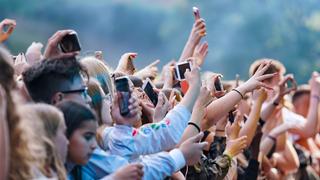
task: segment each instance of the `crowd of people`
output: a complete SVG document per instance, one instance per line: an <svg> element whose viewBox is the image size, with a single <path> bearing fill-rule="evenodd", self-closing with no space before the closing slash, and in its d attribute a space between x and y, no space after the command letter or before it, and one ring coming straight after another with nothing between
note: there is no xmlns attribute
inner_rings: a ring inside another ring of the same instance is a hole
<svg viewBox="0 0 320 180"><path fill-rule="evenodd" d="M124 53L119 60L117 65L108 63L103 57L102 52L98 51L91 55L82 56L79 50L67 52L60 44L67 35L74 34L74 30L59 30L49 38L44 50L41 43L35 42L16 56L11 54L3 43L10 37L16 27L16 20L4 19L0 24L0 103L0 180L44 179L81 180L102 179L106 180L167 179L179 180L236 179L300 179L307 180L320 179L320 128L318 107L320 99L320 74L311 71L309 84L297 85L292 74L286 74L285 66L278 60L265 58L254 60L249 69L250 78L246 81L238 79L220 82L222 75L218 73L200 70L205 61L209 46L204 40L206 33L205 20L196 15L189 37L177 61L171 61L162 67L162 71L158 73L159 59L142 69L136 69L134 63L137 53L133 52ZM186 62L192 65L176 78L179 71L177 64ZM155 95L156 99L147 92L145 87L148 83L152 85L152 91ZM119 82L127 82L128 87Z"/></svg>

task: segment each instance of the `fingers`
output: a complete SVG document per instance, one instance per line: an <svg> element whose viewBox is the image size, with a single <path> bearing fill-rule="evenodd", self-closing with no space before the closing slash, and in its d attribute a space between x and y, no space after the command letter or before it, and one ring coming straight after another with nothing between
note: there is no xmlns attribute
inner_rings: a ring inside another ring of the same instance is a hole
<svg viewBox="0 0 320 180"><path fill-rule="evenodd" d="M278 73L274 73L270 74L266 74L258 77L257 78L258 81L262 81L273 77L273 76L277 74Z"/></svg>
<svg viewBox="0 0 320 180"><path fill-rule="evenodd" d="M74 31L72 30L61 30L57 31L50 39L49 37L49 42L47 43L51 46L55 46L54 47L58 45L58 44L62 39L64 36Z"/></svg>
<svg viewBox="0 0 320 180"><path fill-rule="evenodd" d="M259 86L262 87L263 87L269 90L273 90L273 88L265 84L266 83L259 82Z"/></svg>
<svg viewBox="0 0 320 180"><path fill-rule="evenodd" d="M195 143L200 142L204 134L202 133L204 132L201 132L195 136L192 137L187 140L190 142Z"/></svg>
<svg viewBox="0 0 320 180"><path fill-rule="evenodd" d="M200 142L198 146L203 150L208 144L208 142L201 142L201 144Z"/></svg>
<svg viewBox="0 0 320 180"><path fill-rule="evenodd" d="M159 64L160 62L160 60L158 59L156 60L147 66L150 67L155 66Z"/></svg>
<svg viewBox="0 0 320 180"><path fill-rule="evenodd" d="M156 106L158 107L163 105L165 103L164 96L164 95L161 91L158 96L158 102Z"/></svg>

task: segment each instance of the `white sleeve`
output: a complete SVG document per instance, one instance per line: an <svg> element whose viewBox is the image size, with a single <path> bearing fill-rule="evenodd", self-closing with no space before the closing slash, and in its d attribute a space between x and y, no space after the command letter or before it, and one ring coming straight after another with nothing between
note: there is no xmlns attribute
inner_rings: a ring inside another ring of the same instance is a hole
<svg viewBox="0 0 320 180"><path fill-rule="evenodd" d="M144 173L143 179L145 180L154 179L164 179L168 176L170 176L175 172L176 172L182 168L186 165L186 162L182 153L179 149L175 149L167 153L168 152L163 152L155 154L148 156L144 156L141 163L143 164L144 168L143 167Z"/></svg>
<svg viewBox="0 0 320 180"><path fill-rule="evenodd" d="M138 157L140 155L154 154L155 153L171 149L173 149L180 140L190 118L191 114L187 108L181 105L178 105L167 114L163 120L157 123L147 124L137 129L131 128L133 127L116 126L114 130L110 133L109 138L104 136L104 139L109 139L108 144L111 153L116 155L123 156L129 159Z"/></svg>

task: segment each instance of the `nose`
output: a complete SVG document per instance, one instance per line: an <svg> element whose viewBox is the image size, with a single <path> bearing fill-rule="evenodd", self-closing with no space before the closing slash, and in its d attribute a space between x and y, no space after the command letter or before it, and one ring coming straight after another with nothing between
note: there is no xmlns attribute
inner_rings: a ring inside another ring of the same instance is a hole
<svg viewBox="0 0 320 180"><path fill-rule="evenodd" d="M94 138L94 140L91 145L90 147L93 151L97 146L97 142Z"/></svg>

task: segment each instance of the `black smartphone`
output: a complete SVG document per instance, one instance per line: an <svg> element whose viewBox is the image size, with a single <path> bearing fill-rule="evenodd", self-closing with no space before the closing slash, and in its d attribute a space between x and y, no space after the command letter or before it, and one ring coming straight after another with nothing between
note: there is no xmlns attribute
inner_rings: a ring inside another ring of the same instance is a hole
<svg viewBox="0 0 320 180"><path fill-rule="evenodd" d="M177 72L175 73L176 77L177 80L181 80L180 81L185 79L185 76L184 75L187 69L191 70L191 63L189 61L183 62L176 64L175 71Z"/></svg>
<svg viewBox="0 0 320 180"><path fill-rule="evenodd" d="M218 76L215 81L214 84L216 92L217 91L223 91L223 89L224 91L223 86L221 82L221 78L222 77Z"/></svg>
<svg viewBox="0 0 320 180"><path fill-rule="evenodd" d="M232 124L234 122L235 118L234 112L232 111L230 111L228 117L228 121Z"/></svg>
<svg viewBox="0 0 320 180"><path fill-rule="evenodd" d="M131 96L129 84L129 79L127 76L123 76L123 77L116 78L115 81L116 90L119 92L119 105L120 113L123 117L124 116L128 115L130 111L129 110L129 100Z"/></svg>
<svg viewBox="0 0 320 180"><path fill-rule="evenodd" d="M64 53L71 52L79 51L81 50L81 46L79 41L77 33L74 31L64 36L59 44L59 45L61 49Z"/></svg>
<svg viewBox="0 0 320 180"><path fill-rule="evenodd" d="M154 91L154 87L155 87L152 83L150 79L147 78L144 83L142 87L144 91L147 95L155 107L156 107L156 106L158 102L158 94Z"/></svg>

